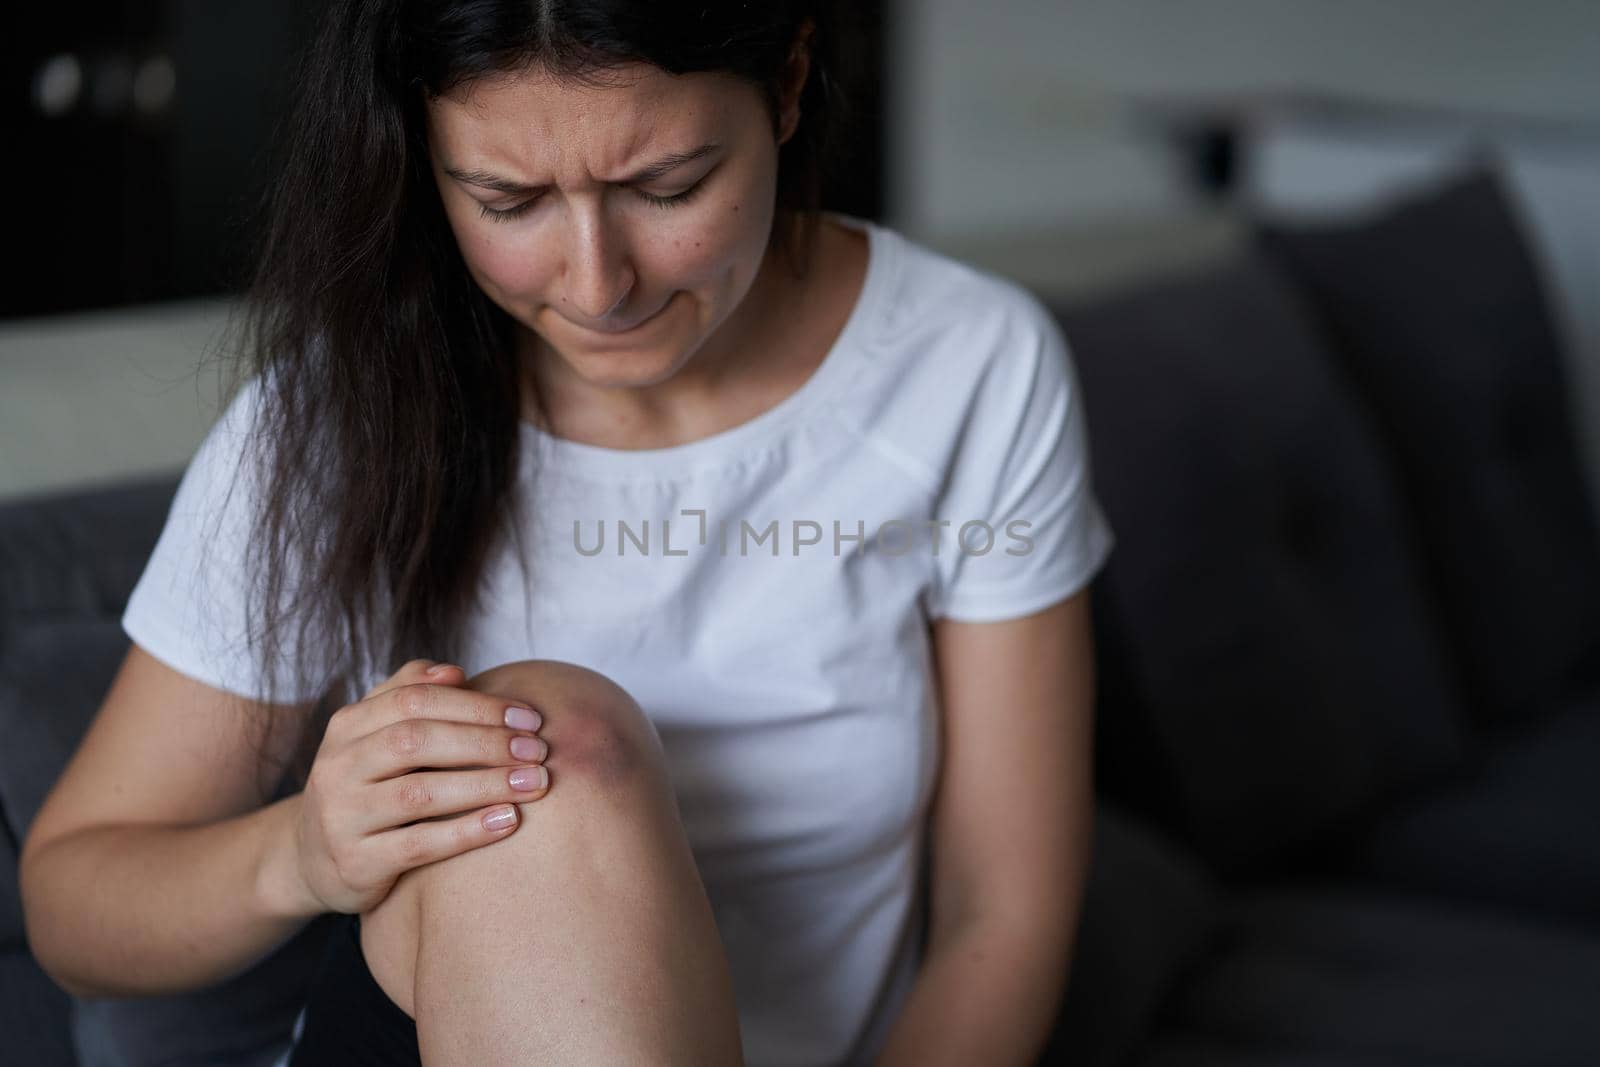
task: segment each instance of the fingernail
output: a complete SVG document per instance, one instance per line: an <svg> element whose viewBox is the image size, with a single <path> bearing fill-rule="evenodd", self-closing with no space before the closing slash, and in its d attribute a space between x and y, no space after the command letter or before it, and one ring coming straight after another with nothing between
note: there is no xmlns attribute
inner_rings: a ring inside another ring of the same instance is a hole
<svg viewBox="0 0 1600 1067"><path fill-rule="evenodd" d="M516 768L508 776L508 780L514 789L525 791L539 791L547 788L549 784L549 773L546 767L541 766Z"/></svg>
<svg viewBox="0 0 1600 1067"><path fill-rule="evenodd" d="M519 735L512 738L509 745L510 751L514 758L529 763L542 761L548 755L546 743L541 738L523 736Z"/></svg>
<svg viewBox="0 0 1600 1067"><path fill-rule="evenodd" d="M427 669L426 674L431 675L438 675L450 669L453 665L445 663L446 664L437 664Z"/></svg>
<svg viewBox="0 0 1600 1067"><path fill-rule="evenodd" d="M514 808L509 806L495 809L485 815L482 821L485 828L491 831L503 830L514 824L516 820L516 813Z"/></svg>
<svg viewBox="0 0 1600 1067"><path fill-rule="evenodd" d="M504 719L507 726L516 729L528 731L537 731L542 723L542 717L539 712L523 706L515 706L506 707Z"/></svg>

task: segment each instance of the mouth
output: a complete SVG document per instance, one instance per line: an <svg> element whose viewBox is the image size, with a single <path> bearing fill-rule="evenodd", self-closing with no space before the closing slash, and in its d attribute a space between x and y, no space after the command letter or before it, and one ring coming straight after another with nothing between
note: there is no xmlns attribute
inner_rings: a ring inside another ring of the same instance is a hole
<svg viewBox="0 0 1600 1067"><path fill-rule="evenodd" d="M583 327L587 332L610 337L625 335L636 331L656 321L673 301L669 299L667 303L647 317L625 327L615 328Z"/></svg>

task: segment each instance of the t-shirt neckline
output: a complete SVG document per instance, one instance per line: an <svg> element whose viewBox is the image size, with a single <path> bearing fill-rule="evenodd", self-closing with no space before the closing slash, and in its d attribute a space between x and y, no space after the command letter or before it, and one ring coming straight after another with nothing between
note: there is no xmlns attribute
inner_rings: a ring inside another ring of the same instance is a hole
<svg viewBox="0 0 1600 1067"><path fill-rule="evenodd" d="M844 326L820 364L798 388L770 408L736 426L683 444L657 449L615 449L558 438L523 418L519 426L525 443L536 450L542 467L549 464L561 472L634 478L683 472L707 461L730 458L779 433L801 414L825 401L851 365L849 356L867 342L867 332L889 271L889 242L882 228L870 220L827 210L824 214L866 234L869 243L868 262L862 288Z"/></svg>

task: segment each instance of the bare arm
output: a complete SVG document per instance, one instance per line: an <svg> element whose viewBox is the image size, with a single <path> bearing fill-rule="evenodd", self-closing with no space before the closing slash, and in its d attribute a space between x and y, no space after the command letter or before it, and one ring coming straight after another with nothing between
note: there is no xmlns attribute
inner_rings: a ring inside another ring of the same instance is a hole
<svg viewBox="0 0 1600 1067"><path fill-rule="evenodd" d="M44 970L69 993L85 997L163 995L205 988L247 969L293 935L321 910L308 900L296 900L292 874L281 864L293 861L289 839L301 793L248 813L199 826L105 825L79 830L24 853L21 886L29 943Z"/></svg>
<svg viewBox="0 0 1600 1067"><path fill-rule="evenodd" d="M935 637L947 749L933 811L931 921L926 959L879 1061L879 1067L973 1063L1030 1065L1041 1054L1056 1018L1068 972L1092 842L1092 754L1093 666L1087 591L1045 611L1003 623L936 622Z"/></svg>
<svg viewBox="0 0 1600 1067"><path fill-rule="evenodd" d="M89 730L36 817L22 848L19 879L27 936L35 957L48 974L70 993L86 996L164 994L200 988L242 971L279 945L322 909L295 893L292 831L298 794L267 806L257 783L258 750L244 724L266 711L175 672L134 645ZM274 743L270 758L287 761L288 742ZM279 713L286 723L305 710L285 707Z"/></svg>
<svg viewBox="0 0 1600 1067"><path fill-rule="evenodd" d="M493 812L542 797L544 791L516 785L520 764L543 759L532 707L509 714L506 699L460 685L461 668L415 659L329 720L300 793L269 803L264 784L282 776L311 705L268 708L211 688L167 667L134 645L95 721L31 827L23 849L20 878L27 933L37 960L66 990L82 995L152 995L207 987L246 969L322 911L365 912L377 907L403 872L500 840L519 825L487 819ZM250 726L274 710L272 735L260 747Z"/></svg>

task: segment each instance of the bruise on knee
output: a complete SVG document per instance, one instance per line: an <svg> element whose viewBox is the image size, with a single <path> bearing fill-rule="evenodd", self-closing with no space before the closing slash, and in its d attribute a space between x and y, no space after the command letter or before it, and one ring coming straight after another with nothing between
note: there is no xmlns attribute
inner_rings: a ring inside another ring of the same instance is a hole
<svg viewBox="0 0 1600 1067"><path fill-rule="evenodd" d="M552 793L562 778L585 779L608 793L627 787L643 777L665 780L664 755L657 732L629 692L603 674L575 664L551 660L528 660L509 663L486 670L468 681L469 688L525 702L540 710L544 720L538 734L551 746L547 761L552 777Z"/></svg>
<svg viewBox="0 0 1600 1067"><path fill-rule="evenodd" d="M548 761L552 766L552 775L577 776L610 793L635 783L641 775L649 773L653 765L637 739L609 718L581 713L566 716L557 740L550 740L551 752Z"/></svg>

